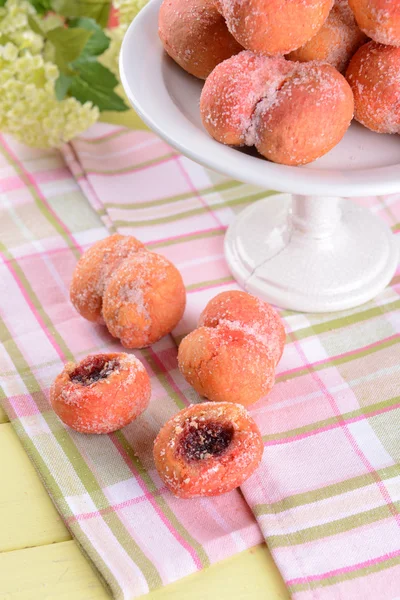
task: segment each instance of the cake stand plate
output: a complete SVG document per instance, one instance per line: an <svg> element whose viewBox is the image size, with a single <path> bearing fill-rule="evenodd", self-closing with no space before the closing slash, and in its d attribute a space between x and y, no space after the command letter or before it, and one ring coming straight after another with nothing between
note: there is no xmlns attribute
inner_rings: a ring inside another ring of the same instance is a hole
<svg viewBox="0 0 400 600"><path fill-rule="evenodd" d="M343 139L331 152L309 165L302 167L289 167L268 162L255 153L222 145L210 138L202 126L199 110L199 100L202 82L185 73L165 54L157 33L158 11L162 0L151 0L131 24L124 39L120 56L120 70L123 86L132 105L149 127L186 156L209 168L241 181L286 193L273 195L252 205L240 213L229 228L225 240L225 255L232 274L245 289L281 307L308 312L324 312L351 308L370 300L389 283L397 267L399 256L399 245L387 225L368 210L355 205L347 198L400 192L400 140L399 136L377 135L354 122Z"/></svg>

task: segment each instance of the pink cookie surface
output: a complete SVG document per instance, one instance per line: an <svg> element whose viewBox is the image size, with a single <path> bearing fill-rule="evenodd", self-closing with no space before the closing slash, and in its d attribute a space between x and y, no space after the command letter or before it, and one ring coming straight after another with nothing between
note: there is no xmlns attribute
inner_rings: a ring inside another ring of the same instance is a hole
<svg viewBox="0 0 400 600"><path fill-rule="evenodd" d="M224 19L217 9L213 0L164 0L160 8L159 17L159 35L166 51L174 61L189 73L199 78L204 79L209 75L216 65L243 49L229 32Z"/></svg>
<svg viewBox="0 0 400 600"><path fill-rule="evenodd" d="M82 433L93 434L103 434L112 432L123 427L138 417L147 407L151 392L150 379L142 363L135 356L122 353L89 355L77 364L67 363L62 371L55 380L50 390L50 399L53 409L62 421L70 427Z"/></svg>
<svg viewBox="0 0 400 600"><path fill-rule="evenodd" d="M343 73L346 69L350 60L359 47L367 41L367 36L361 31L349 6L348 0L336 0L327 20L314 37L303 46L289 54L287 58L294 61L307 62L315 60L327 62Z"/></svg>
<svg viewBox="0 0 400 600"><path fill-rule="evenodd" d="M258 56L251 52L244 51L217 66L205 83L200 100L200 109L204 126L210 135L223 144L255 146L262 155L273 162L289 165L300 165L309 163L328 152L340 141L347 130L353 117L354 105L352 90L343 76L330 65L316 62L306 63L296 63L277 57Z"/></svg>
<svg viewBox="0 0 400 600"><path fill-rule="evenodd" d="M400 2L397 0L349 0L350 6L360 27L368 37L377 42L387 45L400 46Z"/></svg>
<svg viewBox="0 0 400 600"><path fill-rule="evenodd" d="M219 402L221 403L204 403L190 406L182 410L165 424L159 433L155 441L153 454L156 467L161 479L174 495L181 498L191 498L201 496L214 496L226 493L234 489L246 481L259 465L263 452L263 441L257 425L246 410L238 404Z"/></svg>
<svg viewBox="0 0 400 600"><path fill-rule="evenodd" d="M276 365L279 361L282 355L286 339L286 335L283 323L277 311L267 303L252 295L242 291L234 290L220 293L211 300L200 315L199 326L214 327L221 325L240 330L262 342Z"/></svg>
<svg viewBox="0 0 400 600"><path fill-rule="evenodd" d="M287 0L283 2L279 0L218 0L219 7L226 19L229 30L239 43L246 49L270 55L276 55L285 54L298 48L314 36L323 24L326 19L333 4L333 0Z"/></svg>
<svg viewBox="0 0 400 600"><path fill-rule="evenodd" d="M385 46L374 42L370 42L360 48L350 62L346 75L354 94L355 102L355 116L358 121L371 130L381 133L400 133L400 48Z"/></svg>

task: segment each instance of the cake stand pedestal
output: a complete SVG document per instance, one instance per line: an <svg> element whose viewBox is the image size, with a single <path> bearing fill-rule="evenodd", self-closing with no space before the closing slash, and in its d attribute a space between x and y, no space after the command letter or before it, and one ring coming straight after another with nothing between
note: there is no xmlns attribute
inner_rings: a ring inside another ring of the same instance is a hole
<svg viewBox="0 0 400 600"><path fill-rule="evenodd" d="M248 207L237 217L227 231L225 242L225 255L232 274L246 290L278 306L304 312L326 312L352 308L373 298L390 282L399 261L399 243L385 222L370 211L355 204L348 198L400 192L400 144L398 136L379 135L353 123L341 142L328 154L306 167L290 167L271 163L254 154L219 144L207 135L201 123L199 104L202 82L188 75L167 57L158 38L158 11L162 0L151 0L131 24L124 39L120 56L120 70L123 86L135 110L152 129L186 156L209 168L244 182L290 194L275 194Z"/></svg>
<svg viewBox="0 0 400 600"><path fill-rule="evenodd" d="M351 201L333 197L275 195L255 203L246 209L237 217L229 228L225 240L225 253L231 272L244 289L281 307L308 312L325 312L346 309L366 302L379 293L390 281L396 269L398 258L398 250L395 238L385 223Z"/></svg>

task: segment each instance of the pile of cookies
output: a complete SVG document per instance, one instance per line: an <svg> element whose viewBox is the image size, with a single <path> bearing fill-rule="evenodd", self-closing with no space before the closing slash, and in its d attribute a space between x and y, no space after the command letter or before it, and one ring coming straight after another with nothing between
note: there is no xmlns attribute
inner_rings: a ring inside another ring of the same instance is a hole
<svg viewBox="0 0 400 600"><path fill-rule="evenodd" d="M285 331L279 316L271 306L244 292L230 291L218 295L209 302L200 318L199 327L183 340L179 349L178 363L183 376L199 393L210 401L190 406L181 411L163 426L154 443L154 462L161 478L169 489L178 497L211 496L228 492L240 485L254 472L262 459L263 441L257 426L245 407L268 395L274 384L276 366L281 358L285 341ZM185 289L179 271L165 258L149 251L134 237L114 235L93 245L78 261L72 280L70 291L71 300L77 311L87 320L103 325L129 349L149 346L171 331L182 317L186 299ZM120 352L87 356L77 364L70 362L56 378L50 390L50 400L54 410L63 422L80 433L93 434L107 434L128 425L147 408L151 395L151 382L144 366L134 355Z"/></svg>
<svg viewBox="0 0 400 600"><path fill-rule="evenodd" d="M311 162L331 150L342 138L354 117L365 126L378 133L400 133L400 3L371 0L289 0L283 2L272 0L163 0L159 15L159 34L167 53L187 72L206 81L201 95L200 110L205 129L216 141L233 146L255 146L261 155L274 162L289 165L301 165Z"/></svg>

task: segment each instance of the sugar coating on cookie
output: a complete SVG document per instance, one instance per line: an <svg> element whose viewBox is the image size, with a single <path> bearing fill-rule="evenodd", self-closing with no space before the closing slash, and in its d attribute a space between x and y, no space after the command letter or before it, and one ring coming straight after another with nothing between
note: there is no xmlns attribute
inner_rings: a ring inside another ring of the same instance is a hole
<svg viewBox="0 0 400 600"><path fill-rule="evenodd" d="M200 108L204 127L212 137L225 144L255 146L261 155L274 162L289 165L300 165L309 163L328 152L341 140L352 120L354 108L353 94L344 77L330 65L316 62L302 63L288 61L283 58L260 57L245 51L218 65L207 79L201 95Z"/></svg>
<svg viewBox="0 0 400 600"><path fill-rule="evenodd" d="M237 290L231 290L219 294L210 300L200 316L199 326L212 327L222 325L235 330L239 330L261 342L276 365L277 365L282 355L286 339L286 335L283 323L278 313L271 305L248 293Z"/></svg>
<svg viewBox="0 0 400 600"><path fill-rule="evenodd" d="M200 327L192 332L182 340L178 352L178 365L184 377L199 394L215 402L225 401L241 404L245 406L255 403L270 392L275 382L275 363L265 345L255 337L246 333L242 326L236 329L228 322L214 327Z"/></svg>
<svg viewBox="0 0 400 600"><path fill-rule="evenodd" d="M214 496L230 492L248 479L259 465L263 452L263 442L257 426L246 410L241 405L220 402L194 405L184 409L166 423L160 431L154 443L154 461L161 479L174 495L181 498L189 498L201 496Z"/></svg>
<svg viewBox="0 0 400 600"><path fill-rule="evenodd" d="M348 0L335 0L335 3L326 21L317 34L302 46L288 55L287 58L294 61L307 62L315 60L327 62L336 68L339 72L343 73L346 69L350 60L359 47L367 41L367 36L362 32L358 26L353 13L349 6Z"/></svg>
<svg viewBox="0 0 400 600"><path fill-rule="evenodd" d="M183 316L186 300L186 294L181 275L174 265L161 255L147 251L136 253L123 262L108 281L103 298L103 315L107 328L113 336L119 338L124 346L128 348L141 348L152 344L171 331L178 323Z"/></svg>
<svg viewBox="0 0 400 600"><path fill-rule="evenodd" d="M382 44L394 46L400 46L400 3L396 0L349 0L349 4L354 14L360 29L372 40Z"/></svg>
<svg viewBox="0 0 400 600"><path fill-rule="evenodd" d="M63 371L58 375L50 389L50 401L55 412L64 423L73 429L82 433L95 434L110 433L123 427L138 417L146 408L150 398L151 390L149 377L142 363L135 356L122 353L110 353L106 354L89 355L78 364L70 362L65 365Z"/></svg>
<svg viewBox="0 0 400 600"><path fill-rule="evenodd" d="M73 275L70 291L71 301L79 313L88 320L106 325L112 336L120 338L123 345L129 348L139 348L152 344L173 329L182 317L186 301L186 294L181 275L174 265L160 255L150 252L135 237L116 234L93 245L79 260Z"/></svg>
<svg viewBox="0 0 400 600"><path fill-rule="evenodd" d="M214 0L164 0L160 8L159 17L159 36L168 55L185 70L198 78L205 79L218 63L243 50L240 45L229 32L223 17L217 9Z"/></svg>
<svg viewBox="0 0 400 600"><path fill-rule="evenodd" d="M279 164L294 165L308 164L327 153L340 142L349 127L354 114L354 102L352 92L344 77L331 65L313 62L311 63L296 63L298 67L293 77L284 83L273 101L267 98L258 105L254 116L255 144L258 151L266 158Z"/></svg>
<svg viewBox="0 0 400 600"><path fill-rule="evenodd" d="M228 28L237 41L246 49L270 55L278 55L285 54L298 48L314 36L327 18L333 4L333 0L287 0L283 3L279 0L217 0L217 5L226 19Z"/></svg>
<svg viewBox="0 0 400 600"><path fill-rule="evenodd" d="M376 132L393 134L400 133L400 48L386 46L373 42L369 42L360 48L354 56L351 61L346 74L347 79L353 91L355 103L355 118L366 127Z"/></svg>
<svg viewBox="0 0 400 600"><path fill-rule="evenodd" d="M256 107L264 98L269 97L271 102L284 82L294 71L294 64L280 57L266 58L249 51L244 51L219 65L208 78L203 88L200 101L200 107L203 123L209 134L217 140L225 144L238 146L253 145L255 132L253 119Z"/></svg>
<svg viewBox="0 0 400 600"><path fill-rule="evenodd" d="M82 255L77 264L74 271L70 288L70 298L72 303L81 316L92 322L104 323L102 316L102 298L105 286L110 276L124 259L140 250L144 249L143 244L132 236L125 236L118 234L114 234L94 244Z"/></svg>

